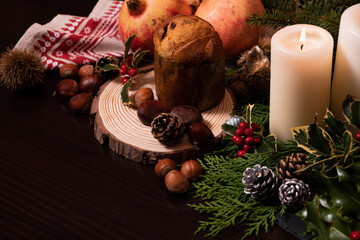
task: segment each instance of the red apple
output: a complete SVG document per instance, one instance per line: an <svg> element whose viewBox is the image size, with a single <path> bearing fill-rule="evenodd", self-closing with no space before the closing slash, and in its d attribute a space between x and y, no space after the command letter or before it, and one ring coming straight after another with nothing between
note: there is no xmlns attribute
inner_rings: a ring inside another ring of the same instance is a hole
<svg viewBox="0 0 360 240"><path fill-rule="evenodd" d="M131 48L134 51L139 48L142 50L150 50L149 55L147 56L152 56L154 51L153 36L154 31L163 23L168 21L172 17L176 15L192 15L192 10L190 6L187 2L187 0L125 0L121 8L119 16L118 29L124 43L132 34L137 33Z"/></svg>
<svg viewBox="0 0 360 240"><path fill-rule="evenodd" d="M240 55L242 51L252 47L257 41L260 35L263 31L263 27L257 26L252 26L247 23L248 14L262 13L265 9L261 1L262 0L203 0L203 1L198 8L195 14L207 21L212 25L219 34L224 46L225 54L226 59L232 59Z"/></svg>

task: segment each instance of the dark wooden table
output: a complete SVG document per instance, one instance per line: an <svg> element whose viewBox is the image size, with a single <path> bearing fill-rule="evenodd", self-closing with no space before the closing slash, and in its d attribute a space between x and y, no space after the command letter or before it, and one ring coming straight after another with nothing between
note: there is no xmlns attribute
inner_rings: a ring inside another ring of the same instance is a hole
<svg viewBox="0 0 360 240"><path fill-rule="evenodd" d="M44 91L13 93L5 87L0 87L0 239L172 239L205 239L202 234L194 235L199 220L203 220L207 217L195 211L186 205L195 201L188 196L175 196L167 191L162 181L155 176L153 166L139 165L115 154L107 148L101 146L95 139L89 123L89 117L71 114L64 103L51 96L59 79L56 71L47 73ZM15 45L26 29L36 22L44 24L60 13L81 16L87 16L95 4L96 0L29 1L3 1L0 8L0 52L5 51L6 47ZM269 231L251 239L297 239L276 225ZM240 239L244 229L237 225L226 230L213 239Z"/></svg>

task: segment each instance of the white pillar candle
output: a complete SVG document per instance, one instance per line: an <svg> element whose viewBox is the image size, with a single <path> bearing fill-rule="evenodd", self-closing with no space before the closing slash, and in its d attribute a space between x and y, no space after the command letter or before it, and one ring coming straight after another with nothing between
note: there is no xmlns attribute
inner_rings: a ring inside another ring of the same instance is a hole
<svg viewBox="0 0 360 240"><path fill-rule="evenodd" d="M333 48L333 39L330 33L320 27L304 24L300 24L286 27L280 30L272 36L271 47L271 71L270 94L270 133L277 135L279 141L286 141L292 139L292 135L289 128L306 125L312 122L317 113L320 121L322 120L329 105L330 101L331 75ZM305 31L305 39L300 39L301 35Z"/></svg>
<svg viewBox="0 0 360 240"><path fill-rule="evenodd" d="M343 118L342 111L342 103L347 95L349 94L354 96L360 98L360 4L357 4L344 11L341 17L338 42L335 62L335 66L331 96L331 109L337 118Z"/></svg>

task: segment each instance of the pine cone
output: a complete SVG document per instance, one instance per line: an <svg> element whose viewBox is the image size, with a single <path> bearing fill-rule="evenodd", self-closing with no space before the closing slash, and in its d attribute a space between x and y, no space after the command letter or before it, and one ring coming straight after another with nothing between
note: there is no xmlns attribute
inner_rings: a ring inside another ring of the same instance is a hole
<svg viewBox="0 0 360 240"><path fill-rule="evenodd" d="M308 155L301 153L294 153L289 156L288 155L285 159L281 159L279 163L276 165L276 169L278 176L280 180L294 178L294 177L298 178L301 177L302 173L296 173L294 172L310 164L309 157Z"/></svg>
<svg viewBox="0 0 360 240"><path fill-rule="evenodd" d="M107 80L115 77L118 75L119 75L119 71L115 69L108 69L105 67L103 66L107 65L111 65L115 67L117 67L119 64L119 60L117 57L109 56L105 56L107 57L100 58L96 63L95 69L95 73L99 75L103 78Z"/></svg>
<svg viewBox="0 0 360 240"><path fill-rule="evenodd" d="M295 178L291 178L293 179L285 179L279 189L279 198L282 203L283 204L288 207L296 208L301 206L303 201L309 201L310 199L310 195L311 195L309 186L302 181Z"/></svg>
<svg viewBox="0 0 360 240"><path fill-rule="evenodd" d="M169 113L161 113L152 121L151 125L152 129L151 131L154 137L161 143L167 143L177 139L181 138L184 132L185 128L185 126L181 118L176 115Z"/></svg>
<svg viewBox="0 0 360 240"><path fill-rule="evenodd" d="M245 186L244 191L246 194L250 194L252 198L261 200L272 196L277 189L278 185L278 179L272 170L264 166L262 167L257 164L252 168L248 168L244 171L243 176L242 182Z"/></svg>

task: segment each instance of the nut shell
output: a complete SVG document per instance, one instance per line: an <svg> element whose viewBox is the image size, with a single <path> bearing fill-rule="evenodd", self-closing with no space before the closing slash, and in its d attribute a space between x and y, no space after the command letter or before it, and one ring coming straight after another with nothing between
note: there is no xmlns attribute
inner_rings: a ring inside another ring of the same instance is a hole
<svg viewBox="0 0 360 240"><path fill-rule="evenodd" d="M187 105L179 105L177 106L176 106L171 109L171 113L176 115L180 117L184 123L187 130L188 129L189 129L191 125L195 122L202 121L203 118L201 112L195 107Z"/></svg>
<svg viewBox="0 0 360 240"><path fill-rule="evenodd" d="M88 93L78 93L69 100L68 105L69 109L72 113L81 114L88 114L90 110L91 102L91 95Z"/></svg>
<svg viewBox="0 0 360 240"><path fill-rule="evenodd" d="M68 100L78 93L79 87L78 89L78 85L76 81L72 79L64 79L59 82L56 87L55 92L58 98L62 100Z"/></svg>
<svg viewBox="0 0 360 240"><path fill-rule="evenodd" d="M94 74L94 66L92 65L84 65L81 67L80 68L78 72L78 76L79 74L80 79L86 76Z"/></svg>
<svg viewBox="0 0 360 240"><path fill-rule="evenodd" d="M190 181L194 181L198 179L198 178L202 173L202 168L198 161L194 160L189 160L185 162L184 162L181 167L181 173L185 175Z"/></svg>
<svg viewBox="0 0 360 240"><path fill-rule="evenodd" d="M96 74L91 74L93 75L88 75L83 77L80 81L79 86L79 90L82 92L86 92L92 94L96 94L100 87L104 82L101 77L100 77Z"/></svg>
<svg viewBox="0 0 360 240"><path fill-rule="evenodd" d="M164 181L166 186L169 191L176 194L180 194L184 193L188 190L189 186L189 182L186 176L182 174L179 170L172 170L166 175Z"/></svg>
<svg viewBox="0 0 360 240"><path fill-rule="evenodd" d="M154 96L153 92L151 88L141 88L135 93L134 98L134 105L137 107L144 102L151 100L154 100Z"/></svg>
<svg viewBox="0 0 360 240"><path fill-rule="evenodd" d="M155 166L155 173L160 177L165 177L170 171L178 169L177 168L177 164L172 160L168 158L166 158L158 161L158 162Z"/></svg>
<svg viewBox="0 0 360 240"><path fill-rule="evenodd" d="M212 132L206 124L202 122L195 122L190 126L189 133L189 138L192 143L197 146L201 148L210 147L215 143L215 138Z"/></svg>
<svg viewBox="0 0 360 240"><path fill-rule="evenodd" d="M137 114L140 121L145 125L150 126L152 121L156 117L161 113L166 113L170 112L170 108L165 102L154 100L149 100L151 101L142 102L144 103L140 104L137 110Z"/></svg>
<svg viewBox="0 0 360 240"><path fill-rule="evenodd" d="M60 76L63 78L74 78L76 77L78 73L78 69L77 65L73 64L64 64L60 69Z"/></svg>

